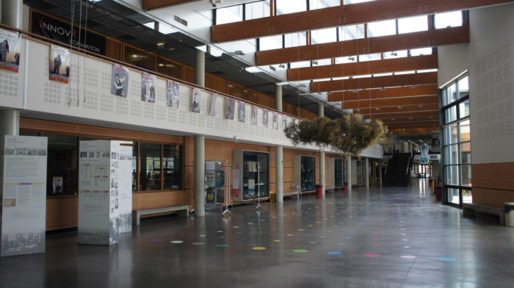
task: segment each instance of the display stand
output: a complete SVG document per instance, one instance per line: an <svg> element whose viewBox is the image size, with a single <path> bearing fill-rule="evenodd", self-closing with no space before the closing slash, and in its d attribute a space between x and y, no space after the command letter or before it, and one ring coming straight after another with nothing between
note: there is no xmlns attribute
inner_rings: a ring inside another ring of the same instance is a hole
<svg viewBox="0 0 514 288"><path fill-rule="evenodd" d="M231 183L229 178L227 179L225 187L225 210L221 213L223 217L226 215L231 216L232 214L233 213L229 210L228 206L233 204L231 204L230 191L230 186L227 184ZM226 176L227 174L227 178L231 177L230 176L230 168L227 163L226 167L227 171Z"/></svg>

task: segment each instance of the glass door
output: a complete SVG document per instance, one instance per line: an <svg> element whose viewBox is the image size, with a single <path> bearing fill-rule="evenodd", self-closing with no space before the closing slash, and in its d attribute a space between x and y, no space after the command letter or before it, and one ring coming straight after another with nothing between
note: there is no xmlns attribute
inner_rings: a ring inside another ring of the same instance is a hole
<svg viewBox="0 0 514 288"><path fill-rule="evenodd" d="M335 185L336 187L340 187L344 185L344 168L343 163L344 163L343 159L336 159L334 160L335 172Z"/></svg>
<svg viewBox="0 0 514 288"><path fill-rule="evenodd" d="M247 151L243 151L243 200L249 200L266 197L269 197L269 156L267 153Z"/></svg>
<svg viewBox="0 0 514 288"><path fill-rule="evenodd" d="M205 191L205 199L206 207L209 208L215 207L218 204L224 204L225 175L224 169L222 161L205 161L205 183L204 187Z"/></svg>
<svg viewBox="0 0 514 288"><path fill-rule="evenodd" d="M306 156L301 156L301 190L302 192L307 191L313 191L315 190L316 174L315 159L314 157Z"/></svg>

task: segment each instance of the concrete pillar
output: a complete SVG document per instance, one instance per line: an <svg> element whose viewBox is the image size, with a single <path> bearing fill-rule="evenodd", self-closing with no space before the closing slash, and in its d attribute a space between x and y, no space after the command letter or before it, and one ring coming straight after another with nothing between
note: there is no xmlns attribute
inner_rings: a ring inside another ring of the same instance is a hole
<svg viewBox="0 0 514 288"><path fill-rule="evenodd" d="M325 197L326 182L325 179L325 153L324 151L320 151L320 184L322 188L322 197Z"/></svg>
<svg viewBox="0 0 514 288"><path fill-rule="evenodd" d="M275 155L276 161L276 192L275 197L276 195L276 200L279 204L283 202L283 147L281 146L276 146L276 157Z"/></svg>
<svg viewBox="0 0 514 288"><path fill-rule="evenodd" d="M195 84L196 84L202 87L205 87L205 52L204 52L200 50L196 49L196 53L195 72Z"/></svg>
<svg viewBox="0 0 514 288"><path fill-rule="evenodd" d="M379 186L382 187L382 161L379 161L378 165L379 169L378 175L379 179Z"/></svg>
<svg viewBox="0 0 514 288"><path fill-rule="evenodd" d="M22 28L23 0L1 0L1 23L20 29Z"/></svg>
<svg viewBox="0 0 514 288"><path fill-rule="evenodd" d="M274 108L280 112L282 112L282 86L280 85L276 85L276 91L275 95L276 101L276 107Z"/></svg>
<svg viewBox="0 0 514 288"><path fill-rule="evenodd" d="M16 136L19 135L19 125L20 115L19 111L15 110L0 110L0 136L2 137L5 135L12 135Z"/></svg>
<svg viewBox="0 0 514 288"><path fill-rule="evenodd" d="M365 175L364 173L365 181L365 187L368 188L370 187L370 181L369 164L369 158L364 158L364 162Z"/></svg>
<svg viewBox="0 0 514 288"><path fill-rule="evenodd" d="M195 216L205 216L205 198L204 181L205 159L205 136L201 135L195 135L194 156L194 162L195 166L194 171L195 186L194 184L195 198Z"/></svg>
<svg viewBox="0 0 514 288"><path fill-rule="evenodd" d="M352 173L351 175L352 167L352 159L350 155L349 157L348 155L346 168L347 172L347 186L348 192L351 192L352 190Z"/></svg>
<svg viewBox="0 0 514 288"><path fill-rule="evenodd" d="M325 115L324 116L324 111L325 109L324 102L319 102L319 108L318 106L319 111L318 109L319 113L318 114L319 118L323 118Z"/></svg>

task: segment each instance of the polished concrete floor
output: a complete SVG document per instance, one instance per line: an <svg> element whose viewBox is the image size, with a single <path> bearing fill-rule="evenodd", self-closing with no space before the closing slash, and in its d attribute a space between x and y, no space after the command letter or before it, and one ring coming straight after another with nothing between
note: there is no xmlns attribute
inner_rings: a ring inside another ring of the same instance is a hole
<svg viewBox="0 0 514 288"><path fill-rule="evenodd" d="M356 189L351 193L336 192L327 194L323 201L312 196L284 201L283 206L266 204L256 212L255 205L235 207L231 217L222 218L216 209L203 218L165 217L143 220L140 227L135 229L131 235L125 235L118 245L110 247L78 246L76 232L47 235L46 254L0 258L0 287L93 287L311 287L514 287L514 228L499 227L496 220L484 217L462 218L460 210L436 203L424 183L416 180L411 188Z"/></svg>

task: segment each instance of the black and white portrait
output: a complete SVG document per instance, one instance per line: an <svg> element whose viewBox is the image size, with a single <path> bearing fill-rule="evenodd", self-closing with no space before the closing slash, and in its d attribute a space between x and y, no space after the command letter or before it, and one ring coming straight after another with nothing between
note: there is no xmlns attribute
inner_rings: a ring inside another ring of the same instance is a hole
<svg viewBox="0 0 514 288"><path fill-rule="evenodd" d="M234 118L235 104L235 100L232 98L225 98L225 105L226 103L225 111L225 115L226 119L233 120Z"/></svg>
<svg viewBox="0 0 514 288"><path fill-rule="evenodd" d="M192 93L191 111L194 112L199 113L200 111L201 92L200 89L196 88L194 88Z"/></svg>
<svg viewBox="0 0 514 288"><path fill-rule="evenodd" d="M111 88L111 94L123 97L127 97L128 88L129 70L126 68L122 66L117 64L113 64L113 68Z"/></svg>
<svg viewBox="0 0 514 288"><path fill-rule="evenodd" d="M178 83L174 81L168 80L167 83L167 106L170 107L174 107L178 109L179 107L179 85Z"/></svg>
<svg viewBox="0 0 514 288"><path fill-rule="evenodd" d="M144 71L142 75L141 86L141 100L145 102L155 103L155 76L151 74L145 72Z"/></svg>
<svg viewBox="0 0 514 288"><path fill-rule="evenodd" d="M266 109L264 109L263 112L263 117L262 115L263 122L263 126L267 128L268 126L269 121L268 118L269 111Z"/></svg>
<svg viewBox="0 0 514 288"><path fill-rule="evenodd" d="M257 111L258 111L256 106L252 105L251 108L251 124L253 125L257 125Z"/></svg>
<svg viewBox="0 0 514 288"><path fill-rule="evenodd" d="M246 109L245 107L245 103L241 101L239 101L238 110L238 121L241 122L245 122L245 113Z"/></svg>
<svg viewBox="0 0 514 288"><path fill-rule="evenodd" d="M277 112L273 112L273 128L276 130L278 130L278 114Z"/></svg>

